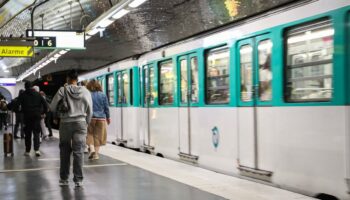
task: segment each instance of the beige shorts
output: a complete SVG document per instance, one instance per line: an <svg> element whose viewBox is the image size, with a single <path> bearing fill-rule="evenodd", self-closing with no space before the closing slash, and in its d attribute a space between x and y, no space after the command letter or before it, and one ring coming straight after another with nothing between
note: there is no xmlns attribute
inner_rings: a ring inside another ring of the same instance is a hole
<svg viewBox="0 0 350 200"><path fill-rule="evenodd" d="M101 146L106 144L106 140L107 136L106 129L107 123L106 125L106 120L96 119L92 119L88 127L88 131L86 143L87 143L87 145Z"/></svg>

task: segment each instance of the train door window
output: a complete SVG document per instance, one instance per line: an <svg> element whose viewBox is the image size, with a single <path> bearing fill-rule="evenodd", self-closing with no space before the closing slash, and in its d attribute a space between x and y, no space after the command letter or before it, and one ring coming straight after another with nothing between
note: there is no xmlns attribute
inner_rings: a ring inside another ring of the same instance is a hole
<svg viewBox="0 0 350 200"><path fill-rule="evenodd" d="M173 92L174 86L174 72L172 59L167 61L161 62L159 65L159 72L160 76L159 83L159 105L168 105L173 104L174 100L174 96Z"/></svg>
<svg viewBox="0 0 350 200"><path fill-rule="evenodd" d="M241 100L245 102L251 101L252 100L253 88L253 78L252 74L253 66L253 49L251 45L242 45L240 49L240 59L241 79Z"/></svg>
<svg viewBox="0 0 350 200"><path fill-rule="evenodd" d="M118 83L118 88L117 86L118 96L118 104L121 104L119 105L123 104L123 100L124 98L122 89L123 87L122 75L121 73L117 73L117 78L116 76Z"/></svg>
<svg viewBox="0 0 350 200"><path fill-rule="evenodd" d="M258 53L259 73L259 97L260 101L271 101L272 97L272 77L271 62L271 58L272 44L271 40L264 40L259 42L258 47Z"/></svg>
<svg viewBox="0 0 350 200"><path fill-rule="evenodd" d="M333 50L334 52L333 40L334 30L330 21L328 20L324 20L318 22L297 27L287 30L286 33L287 40L286 41L286 83L285 87L286 93L285 99L290 102L315 101L330 101L333 94L333 87L332 83L333 75Z"/></svg>
<svg viewBox="0 0 350 200"><path fill-rule="evenodd" d="M187 103L188 84L188 78L187 65L187 61L186 59L182 59L180 62L180 67L181 73L180 71L181 83L180 81L181 87L181 103Z"/></svg>
<svg viewBox="0 0 350 200"><path fill-rule="evenodd" d="M129 93L130 95L129 86L129 76L127 72L124 72L122 77L123 87L123 102L124 104L128 104L129 102Z"/></svg>
<svg viewBox="0 0 350 200"><path fill-rule="evenodd" d="M109 102L109 105L112 106L114 105L114 76L115 75L111 74L107 76L107 83L108 81L107 88L107 94Z"/></svg>
<svg viewBox="0 0 350 200"><path fill-rule="evenodd" d="M206 104L221 104L228 103L230 99L229 92L229 49L226 47L220 47L222 48L217 48L209 50L206 54Z"/></svg>
<svg viewBox="0 0 350 200"><path fill-rule="evenodd" d="M146 66L143 68L144 80L143 90L144 92L144 105L152 105L154 104L154 100L156 95L154 85L154 79L155 77L154 72L154 68L151 66Z"/></svg>
<svg viewBox="0 0 350 200"><path fill-rule="evenodd" d="M129 85L130 99L130 105L134 105L133 98L133 72L131 69L129 72L130 75L129 82L130 87Z"/></svg>
<svg viewBox="0 0 350 200"><path fill-rule="evenodd" d="M198 101L199 88L198 73L198 61L197 57L193 57L190 59L191 71L191 101L195 103L199 102Z"/></svg>

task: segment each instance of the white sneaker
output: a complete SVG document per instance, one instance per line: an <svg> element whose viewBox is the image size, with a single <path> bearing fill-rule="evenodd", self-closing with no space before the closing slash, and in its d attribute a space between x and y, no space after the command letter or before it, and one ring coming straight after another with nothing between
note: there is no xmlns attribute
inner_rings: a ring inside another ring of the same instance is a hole
<svg viewBox="0 0 350 200"><path fill-rule="evenodd" d="M30 156L30 152L26 152L25 151L24 156Z"/></svg>
<svg viewBox="0 0 350 200"><path fill-rule="evenodd" d="M36 151L35 154L37 157L41 156L41 155L40 151Z"/></svg>
<svg viewBox="0 0 350 200"><path fill-rule="evenodd" d="M68 180L59 180L59 186L68 186L69 184Z"/></svg>

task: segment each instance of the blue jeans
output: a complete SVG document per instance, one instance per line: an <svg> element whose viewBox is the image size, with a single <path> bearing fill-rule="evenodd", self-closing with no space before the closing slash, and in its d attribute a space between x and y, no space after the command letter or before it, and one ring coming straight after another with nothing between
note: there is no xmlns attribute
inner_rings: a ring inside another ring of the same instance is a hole
<svg viewBox="0 0 350 200"><path fill-rule="evenodd" d="M60 149L60 176L61 180L68 180L69 176L70 166L70 157L73 152L73 175L74 173L73 182L81 182L83 179L83 172L82 172L84 153L83 154L85 143L86 143L87 125L85 121L78 121L76 122L68 122L60 123L59 133L60 137L60 141L59 145Z"/></svg>

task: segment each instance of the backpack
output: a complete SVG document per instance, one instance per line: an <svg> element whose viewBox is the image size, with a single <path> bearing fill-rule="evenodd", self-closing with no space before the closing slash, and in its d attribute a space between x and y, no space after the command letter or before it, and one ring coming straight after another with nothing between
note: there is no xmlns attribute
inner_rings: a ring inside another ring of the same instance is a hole
<svg viewBox="0 0 350 200"><path fill-rule="evenodd" d="M70 109L67 97L66 87L64 87L64 94L62 99L58 102L56 110L56 114L58 118L62 118L65 114L67 114Z"/></svg>

